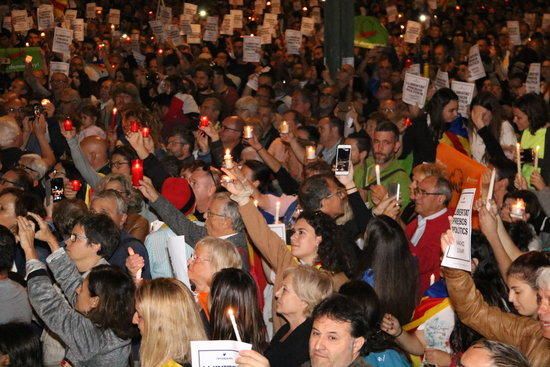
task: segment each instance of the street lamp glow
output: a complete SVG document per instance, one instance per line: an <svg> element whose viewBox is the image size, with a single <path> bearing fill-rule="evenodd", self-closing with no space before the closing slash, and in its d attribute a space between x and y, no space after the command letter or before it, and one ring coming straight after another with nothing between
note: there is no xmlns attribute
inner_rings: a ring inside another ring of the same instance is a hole
<svg viewBox="0 0 550 367"><path fill-rule="evenodd" d="M199 16L204 18L205 16L206 18L207 14L206 10L200 10L199 12Z"/></svg>
<svg viewBox="0 0 550 367"><path fill-rule="evenodd" d="M425 14L421 14L419 17L420 22L425 22L427 20L427 16Z"/></svg>

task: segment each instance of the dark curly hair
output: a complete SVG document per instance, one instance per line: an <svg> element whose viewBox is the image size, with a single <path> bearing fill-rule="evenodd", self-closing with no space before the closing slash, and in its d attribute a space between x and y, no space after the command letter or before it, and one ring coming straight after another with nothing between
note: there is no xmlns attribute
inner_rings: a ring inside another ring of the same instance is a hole
<svg viewBox="0 0 550 367"><path fill-rule="evenodd" d="M9 366L28 367L42 366L42 350L39 336L30 324L18 323L9 323L0 326L0 355L7 355L9 358Z"/></svg>

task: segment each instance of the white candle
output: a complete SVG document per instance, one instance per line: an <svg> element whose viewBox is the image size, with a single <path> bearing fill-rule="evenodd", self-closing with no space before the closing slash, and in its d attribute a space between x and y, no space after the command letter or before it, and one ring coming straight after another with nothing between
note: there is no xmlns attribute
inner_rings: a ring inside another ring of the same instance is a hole
<svg viewBox="0 0 550 367"><path fill-rule="evenodd" d="M535 169L538 168L539 152L540 148L541 147L537 145L534 151L534 165Z"/></svg>
<svg viewBox="0 0 550 367"><path fill-rule="evenodd" d="M237 326L233 310L231 309L233 308L229 308L227 312L228 315L230 319L236 337L238 342L242 342Z"/></svg>
<svg viewBox="0 0 550 367"><path fill-rule="evenodd" d="M288 134L289 132L289 126L287 122L285 121L283 121L280 126L280 133L284 134Z"/></svg>
<svg viewBox="0 0 550 367"><path fill-rule="evenodd" d="M234 168L233 167L233 160L230 151L229 147L228 149L226 149L224 157L225 168L230 169Z"/></svg>
<svg viewBox="0 0 550 367"><path fill-rule="evenodd" d="M520 176L521 174L521 156L520 143L516 143L516 150L517 168L517 172Z"/></svg>
<svg viewBox="0 0 550 367"><path fill-rule="evenodd" d="M434 284L435 282L435 274L432 273L430 277L430 286Z"/></svg>
<svg viewBox="0 0 550 367"><path fill-rule="evenodd" d="M281 204L280 201L277 201L275 207L275 214L274 223L277 224L279 223L280 212L280 208Z"/></svg>
<svg viewBox="0 0 550 367"><path fill-rule="evenodd" d="M316 154L315 147L313 146L307 146L306 149L306 159L311 160L312 160L316 158Z"/></svg>
<svg viewBox="0 0 550 367"><path fill-rule="evenodd" d="M380 167L377 163L375 166L375 170L376 180L377 185L381 185L380 172Z"/></svg>
<svg viewBox="0 0 550 367"><path fill-rule="evenodd" d="M259 202L258 200L254 200L253 202L256 208L257 206L258 208Z"/></svg>
<svg viewBox="0 0 550 367"><path fill-rule="evenodd" d="M496 171L497 170L493 169L491 175L490 183L489 185L489 189L486 200L486 205L488 211L490 208L490 200L491 200L493 195L494 185L496 177Z"/></svg>
<svg viewBox="0 0 550 367"><path fill-rule="evenodd" d="M253 127L248 125L244 127L244 138L247 139L251 139L253 136Z"/></svg>
<svg viewBox="0 0 550 367"><path fill-rule="evenodd" d="M525 202L521 199L517 199L513 205L512 203L512 208L510 214L511 217L518 219L523 219L523 218L525 211Z"/></svg>
<svg viewBox="0 0 550 367"><path fill-rule="evenodd" d="M400 196L400 183L397 183L396 201L399 202Z"/></svg>

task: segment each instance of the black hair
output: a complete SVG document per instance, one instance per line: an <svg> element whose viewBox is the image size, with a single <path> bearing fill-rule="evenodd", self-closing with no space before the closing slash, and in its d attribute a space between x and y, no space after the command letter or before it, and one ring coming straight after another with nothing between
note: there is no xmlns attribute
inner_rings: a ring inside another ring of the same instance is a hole
<svg viewBox="0 0 550 367"><path fill-rule="evenodd" d="M15 237L9 229L2 225L0 225L0 274L9 272L12 267L15 258L16 244Z"/></svg>
<svg viewBox="0 0 550 367"><path fill-rule="evenodd" d="M375 129L375 132L389 132L393 133L394 137L395 142L399 141L399 137L400 135L398 127L392 122L387 120L378 123Z"/></svg>
<svg viewBox="0 0 550 367"><path fill-rule="evenodd" d="M272 177L270 168L265 164L259 161L255 160L247 160L242 164L252 170L253 174L253 181L258 180L260 182L258 189L262 194L271 193L275 191L272 185Z"/></svg>
<svg viewBox="0 0 550 367"><path fill-rule="evenodd" d="M189 150L191 153L194 149L195 143L195 138L193 134L190 130L185 127L179 126L177 126L169 133L167 137L178 136L183 140L185 146L186 145L188 144L190 146Z"/></svg>
<svg viewBox="0 0 550 367"><path fill-rule="evenodd" d="M321 201L331 194L327 184L327 180L335 180L333 174L329 173L324 174L318 174L311 176L304 180L300 186L298 196L301 208L305 211L309 211L314 212L320 210L322 205Z"/></svg>
<svg viewBox="0 0 550 367"><path fill-rule="evenodd" d="M434 137L438 142L441 137L445 129L445 123L442 117L442 113L445 107L449 102L454 101L458 101L459 99L456 93L452 89L448 88L442 88L436 91L426 106L426 111L430 117L431 122L430 129L434 132Z"/></svg>
<svg viewBox="0 0 550 367"><path fill-rule="evenodd" d="M340 119L336 117L328 117L330 125L337 128L339 137L343 137L344 136L345 122Z"/></svg>
<svg viewBox="0 0 550 367"><path fill-rule="evenodd" d="M43 365L42 350L39 336L31 325L22 323L9 323L0 326L0 355L7 355L9 358L9 366L18 367L34 367Z"/></svg>
<svg viewBox="0 0 550 367"><path fill-rule="evenodd" d="M473 99L470 105L470 109L471 111L475 105L480 106L490 111L492 115L492 119L490 123L489 128L493 136L499 141L501 134L501 130L503 118L503 112L502 107L497 98L492 93L488 92L479 92Z"/></svg>
<svg viewBox="0 0 550 367"><path fill-rule="evenodd" d="M525 203L525 213L531 215L527 223L532 223L535 218L541 214L542 210L540 204L536 195L532 191L528 190L519 190L515 191L506 193L503 200L505 201L508 199L522 199Z"/></svg>
<svg viewBox="0 0 550 367"><path fill-rule="evenodd" d="M305 126L303 125L298 127L298 130L301 130L306 131L309 137L309 141L316 144L319 142L320 136L318 129L313 126ZM300 114L296 112L297 117L298 116L302 116Z"/></svg>
<svg viewBox="0 0 550 367"><path fill-rule="evenodd" d="M360 153L365 152L370 152L371 148L371 142L369 137L368 136L366 137L350 134L347 139L351 139L355 140L358 149Z"/></svg>
<svg viewBox="0 0 550 367"><path fill-rule="evenodd" d="M109 259L120 244L120 231L116 225L110 217L104 214L92 213L88 213L76 221L75 225L81 225L83 228L89 244L99 244L101 247L97 254L107 259Z"/></svg>
<svg viewBox="0 0 550 367"><path fill-rule="evenodd" d="M111 158L115 155L119 155L124 157L130 164L132 160L138 159L138 155L132 147L124 145L123 145L116 147L111 154Z"/></svg>
<svg viewBox="0 0 550 367"><path fill-rule="evenodd" d="M41 201L37 196L33 194L28 192L24 192L17 188L6 188L0 192L0 196L4 195L9 194L15 197L15 216L26 216L28 212L32 212L44 218L46 215L45 209Z"/></svg>
<svg viewBox="0 0 550 367"><path fill-rule="evenodd" d="M199 64L195 69L193 73L193 75L197 75L195 74L200 71L205 73L209 77L207 78L211 80L213 78L213 74L214 74L213 70L209 65L205 64Z"/></svg>
<svg viewBox="0 0 550 367"><path fill-rule="evenodd" d="M88 209L84 201L77 199L68 199L66 198L56 203L53 209L52 218L53 223L59 235L61 240L69 237L76 222L82 218L88 211Z"/></svg>
<svg viewBox="0 0 550 367"><path fill-rule="evenodd" d="M548 123L549 119L549 110L548 105L540 95L533 93L528 93L521 97L513 105L527 115L529 124L529 130L533 135L538 130L544 127Z"/></svg>
<svg viewBox="0 0 550 367"><path fill-rule="evenodd" d="M164 67L171 66L176 67L179 65L180 61L177 55L175 54L169 54L164 57L162 64Z"/></svg>

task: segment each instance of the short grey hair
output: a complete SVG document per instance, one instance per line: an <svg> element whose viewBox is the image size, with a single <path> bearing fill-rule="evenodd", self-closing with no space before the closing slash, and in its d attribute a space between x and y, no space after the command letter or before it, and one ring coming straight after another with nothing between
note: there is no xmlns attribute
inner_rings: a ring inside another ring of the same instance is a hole
<svg viewBox="0 0 550 367"><path fill-rule="evenodd" d="M3 149L13 144L16 140L18 136L22 133L21 129L14 118L8 115L0 116L0 148Z"/></svg>
<svg viewBox="0 0 550 367"><path fill-rule="evenodd" d="M491 354L492 362L492 366L499 367L529 367L530 363L522 353L513 346L500 342L483 339L474 344L471 348L484 348Z"/></svg>
<svg viewBox="0 0 550 367"><path fill-rule="evenodd" d="M128 204L120 193L112 189L108 189L95 193L92 201L95 201L97 199L110 199L115 200L118 214L127 214L128 210Z"/></svg>
<svg viewBox="0 0 550 367"><path fill-rule="evenodd" d="M438 193L445 196L445 205L448 205L452 197L452 190L451 185L449 181L443 177L437 177L437 181L436 182L435 187Z"/></svg>
<svg viewBox="0 0 550 367"><path fill-rule="evenodd" d="M536 284L538 289L546 290L550 290L550 266L545 266L538 270L537 275L537 279Z"/></svg>
<svg viewBox="0 0 550 367"><path fill-rule="evenodd" d="M259 103L257 99L254 97L250 96L246 96L238 99L235 104L235 110L240 109L246 110L250 112L252 115L256 115L258 111L259 107Z"/></svg>
<svg viewBox="0 0 550 367"><path fill-rule="evenodd" d="M239 210L239 205L234 201L230 199L229 193L224 192L214 194L214 199L221 199L225 201L224 210L223 208L222 214L226 217L230 219L232 224L233 229L237 232L242 232L244 229L244 224L241 216Z"/></svg>
<svg viewBox="0 0 550 367"><path fill-rule="evenodd" d="M19 160L19 163L33 170L29 174L33 176L39 176L35 179L39 180L42 179L45 175L48 169L48 165L45 161L40 155L33 153L28 153L22 155Z"/></svg>

